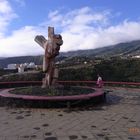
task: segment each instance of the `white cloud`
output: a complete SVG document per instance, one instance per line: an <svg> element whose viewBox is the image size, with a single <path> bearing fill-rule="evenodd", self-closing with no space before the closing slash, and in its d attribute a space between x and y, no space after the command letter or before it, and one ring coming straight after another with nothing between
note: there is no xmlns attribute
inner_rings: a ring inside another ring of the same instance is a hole
<svg viewBox="0 0 140 140"><path fill-rule="evenodd" d="M110 26L106 28L99 28L95 29L94 27L90 27L88 32L88 28L82 32L82 28L83 29L85 28L76 27L80 29L77 29L77 33L78 34L72 33L68 32L70 31L65 30L65 32L62 32L62 35L64 39L64 44L62 48L60 49L63 51L67 51L81 49L92 49L105 46L112 45L122 42L133 41L131 40L136 40L140 39L140 22L138 22L124 21L124 22L119 24L115 26ZM72 26L71 28L73 28ZM80 30L81 29L81 31Z"/></svg>
<svg viewBox="0 0 140 140"><path fill-rule="evenodd" d="M6 31L7 27L11 21L13 19L17 17L17 15L15 14L7 0L0 0L0 38L3 36L5 31Z"/></svg>
<svg viewBox="0 0 140 140"><path fill-rule="evenodd" d="M51 24L55 26L59 26L63 28L68 28L70 26L76 26L78 27L80 25L88 25L88 26L92 24L97 26L99 24L103 26L108 24L108 17L110 14L110 12L109 11L97 12L92 11L92 9L88 7L82 7L84 8L74 10L66 13L62 13L62 12L57 10L49 13L49 23L48 22L47 20L46 24L50 24Z"/></svg>
<svg viewBox="0 0 140 140"><path fill-rule="evenodd" d="M12 19L17 17L17 15L15 14L7 0L0 0L0 32L1 36L3 33L6 29L6 28Z"/></svg>
<svg viewBox="0 0 140 140"><path fill-rule="evenodd" d="M11 12L12 10L7 0L0 0L0 13L6 14L7 13Z"/></svg>
<svg viewBox="0 0 140 140"><path fill-rule="evenodd" d="M85 7L83 8L74 10L62 15L57 11L53 18L57 15L57 17L61 15L63 17L63 21L61 18L59 22L57 20L57 23L53 22L53 24L58 26L58 22L63 31L61 33L63 37L64 43L65 44L61 47L61 51L68 51L82 49L92 49L109 45L117 44L117 43L135 40L140 39L140 22L133 21L129 21L125 20L121 22L116 25L111 25L111 20L112 16L110 11L106 10L106 11L99 12L95 12L91 9L89 7ZM52 22L51 18L50 21Z"/></svg>
<svg viewBox="0 0 140 140"><path fill-rule="evenodd" d="M33 55L43 54L44 52L42 48L34 41L34 37L37 35L41 34L45 36L47 36L47 27L50 26L54 26L57 31L61 31L56 33L61 33L64 41L64 43L61 47L61 51L68 51L82 49L92 49L109 45L112 45L117 43L135 40L140 39L140 22L133 21L129 21L125 20L121 22L116 25L112 25L111 22L112 15L110 11L106 10L107 11L96 12L91 9L92 8L87 7L83 7L83 8L63 13L59 10L53 11L48 14L48 19L44 22L40 23L40 25L36 26L30 26L26 25L20 29L13 31L11 35L7 37L3 35L4 31L2 33L2 29L0 29L0 33L2 34L0 38L0 57L9 56ZM0 24L5 28L9 23L12 19L12 18L8 21L4 19L6 17L0 17L0 21L4 21ZM9 10L10 8L12 12L8 13L9 17L13 11L11 7L9 5ZM0 0L0 2L4 2L4 0ZM4 25L2 25L3 22Z"/></svg>
<svg viewBox="0 0 140 140"><path fill-rule="evenodd" d="M42 34L44 33L40 30L39 32L35 27L29 26L25 26L25 27L19 30L13 32L13 34L11 36L4 38L0 40L1 43L0 44L2 47L0 48L1 52L0 50L0 56L17 56L30 55L34 55L43 54L43 49L38 45L37 44L34 40L35 36L36 35L42 32Z"/></svg>

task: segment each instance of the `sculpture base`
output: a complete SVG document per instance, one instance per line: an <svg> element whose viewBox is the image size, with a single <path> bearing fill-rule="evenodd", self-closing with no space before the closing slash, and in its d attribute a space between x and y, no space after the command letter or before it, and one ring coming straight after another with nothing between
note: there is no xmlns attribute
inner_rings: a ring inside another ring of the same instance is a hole
<svg viewBox="0 0 140 140"><path fill-rule="evenodd" d="M2 90L0 93L0 103L3 105L13 106L28 107L71 107L82 106L86 106L90 104L102 102L105 100L105 94L102 90L102 89L87 87L77 86L79 87L62 87L58 86L60 87L54 88L55 87L48 89L43 89L38 87L29 87L10 89Z"/></svg>

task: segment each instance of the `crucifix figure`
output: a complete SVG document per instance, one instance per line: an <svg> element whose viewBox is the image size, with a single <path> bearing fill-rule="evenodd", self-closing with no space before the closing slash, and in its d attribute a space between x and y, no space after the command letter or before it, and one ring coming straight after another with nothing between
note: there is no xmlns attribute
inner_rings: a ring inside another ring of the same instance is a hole
<svg viewBox="0 0 140 140"><path fill-rule="evenodd" d="M55 66L55 58L59 53L60 47L63 43L62 36L59 34L54 34L54 27L48 27L48 39L49 40L45 39L45 37L41 35L37 35L34 40L45 50L45 54L43 58L43 72L45 72L45 78L43 78L43 82L42 86L43 88L48 87L50 87L52 85L53 81Z"/></svg>

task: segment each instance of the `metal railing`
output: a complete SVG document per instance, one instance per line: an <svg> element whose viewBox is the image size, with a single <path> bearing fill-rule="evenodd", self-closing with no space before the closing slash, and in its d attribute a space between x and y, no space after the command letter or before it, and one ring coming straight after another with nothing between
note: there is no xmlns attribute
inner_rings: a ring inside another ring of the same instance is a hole
<svg viewBox="0 0 140 140"><path fill-rule="evenodd" d="M42 81L13 81L11 82L0 82L0 88L4 88L5 86L5 88L15 86L24 86L41 85L42 83ZM105 87L106 85L113 86L125 86L123 85L130 86L135 86L139 87L140 86L140 82L121 82L109 81L105 81L103 82ZM88 85L92 86L96 85L96 81L56 81L60 84L64 84L68 85L67 84L71 85L75 84L73 85L80 85L80 84L84 85Z"/></svg>

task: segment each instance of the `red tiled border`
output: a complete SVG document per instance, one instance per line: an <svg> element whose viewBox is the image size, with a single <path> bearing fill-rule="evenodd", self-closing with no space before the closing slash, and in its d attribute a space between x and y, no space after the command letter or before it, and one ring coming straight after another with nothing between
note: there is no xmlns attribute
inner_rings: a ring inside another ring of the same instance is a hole
<svg viewBox="0 0 140 140"><path fill-rule="evenodd" d="M83 95L85 94L78 95L66 96L50 96L52 97L48 96L35 96L29 95L31 96L25 95L23 95L11 94L9 91L13 89L6 89L1 91L0 94L1 97L12 98L20 99L29 100L39 100L54 101L59 101L74 100L87 100L91 98L103 95L104 93L102 89L94 88L93 88L95 91L95 92L88 94ZM89 87L91 88L93 87Z"/></svg>

